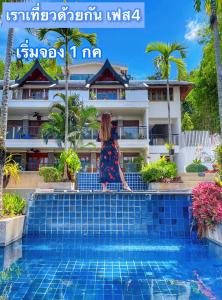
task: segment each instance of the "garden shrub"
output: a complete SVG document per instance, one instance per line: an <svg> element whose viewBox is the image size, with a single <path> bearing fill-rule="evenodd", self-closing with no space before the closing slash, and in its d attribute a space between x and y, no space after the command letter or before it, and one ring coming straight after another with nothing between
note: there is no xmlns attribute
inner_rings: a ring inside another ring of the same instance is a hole
<svg viewBox="0 0 222 300"><path fill-rule="evenodd" d="M148 164L142 169L141 174L142 178L144 182L159 182L163 180L164 179L168 178L172 179L176 178L177 174L177 170L176 163L167 161L165 157L162 158L155 162L152 162Z"/></svg>
<svg viewBox="0 0 222 300"><path fill-rule="evenodd" d="M53 167L41 167L39 170L39 175L42 176L43 176L44 182L57 182L62 181L62 177L60 172L57 168Z"/></svg>
<svg viewBox="0 0 222 300"><path fill-rule="evenodd" d="M208 227L212 231L216 225L222 223L222 197L221 199L222 188L215 183L207 182L202 182L195 187L192 191L192 209L193 215L197 223L198 227L198 236L201 238Z"/></svg>
<svg viewBox="0 0 222 300"><path fill-rule="evenodd" d="M12 216L19 215L23 214L25 206L26 206L26 200L21 197L21 196L17 194L13 194L5 193L3 196L3 215L8 216Z"/></svg>
<svg viewBox="0 0 222 300"><path fill-rule="evenodd" d="M193 163L187 166L186 168L186 172L191 173L197 173L204 172L208 170L208 168L202 164L198 162L197 163L193 162Z"/></svg>
<svg viewBox="0 0 222 300"><path fill-rule="evenodd" d="M63 173L64 172L65 164L67 165L67 169L68 173L69 176L72 181L75 181L75 176L77 172L81 169L81 163L79 158L77 154L74 150L70 149L63 151L60 156L58 168L61 173Z"/></svg>

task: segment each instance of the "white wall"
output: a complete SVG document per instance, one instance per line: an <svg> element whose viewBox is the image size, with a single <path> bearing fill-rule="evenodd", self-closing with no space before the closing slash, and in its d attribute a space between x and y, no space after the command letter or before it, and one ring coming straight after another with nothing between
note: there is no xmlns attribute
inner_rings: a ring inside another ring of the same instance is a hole
<svg viewBox="0 0 222 300"><path fill-rule="evenodd" d="M89 98L89 91L87 90L75 90L70 89L68 93L68 95L78 94L80 96L80 100L82 101L90 99ZM60 98L59 97L55 97L54 99L54 95L58 93L62 93L65 94L65 89L63 90L49 90L49 101L56 101L56 102L60 100Z"/></svg>
<svg viewBox="0 0 222 300"><path fill-rule="evenodd" d="M126 100L129 101L127 100L132 101L130 100L135 101L135 100L142 101L147 101L148 103L148 91L146 90L126 90Z"/></svg>
<svg viewBox="0 0 222 300"><path fill-rule="evenodd" d="M149 114L150 118L167 118L168 114L167 101L150 101L149 104ZM181 110L180 92L180 88L178 87L174 87L174 100L170 102L171 113L171 117L174 118L178 119L178 122L180 128Z"/></svg>
<svg viewBox="0 0 222 300"><path fill-rule="evenodd" d="M180 149L178 154L175 155L175 160L177 164L178 168L178 172L185 172L185 169L187 165L191 164L196 157L196 153L197 147L185 147ZM202 151L202 152L212 155L212 148L210 147L204 147L204 148ZM203 163L206 165L207 167L207 163ZM211 164L212 163L209 163L209 167Z"/></svg>

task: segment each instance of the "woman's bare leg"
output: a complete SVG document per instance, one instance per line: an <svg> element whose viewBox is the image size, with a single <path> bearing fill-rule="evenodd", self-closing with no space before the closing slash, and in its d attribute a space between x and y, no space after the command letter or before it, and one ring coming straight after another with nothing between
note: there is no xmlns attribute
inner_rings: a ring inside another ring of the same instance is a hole
<svg viewBox="0 0 222 300"><path fill-rule="evenodd" d="M124 175L120 166L119 167L119 172L121 180L125 190L130 191L131 191L130 186L129 188L128 184L125 179Z"/></svg>
<svg viewBox="0 0 222 300"><path fill-rule="evenodd" d="M107 189L107 183L102 183L102 191L104 192L108 192L111 191Z"/></svg>

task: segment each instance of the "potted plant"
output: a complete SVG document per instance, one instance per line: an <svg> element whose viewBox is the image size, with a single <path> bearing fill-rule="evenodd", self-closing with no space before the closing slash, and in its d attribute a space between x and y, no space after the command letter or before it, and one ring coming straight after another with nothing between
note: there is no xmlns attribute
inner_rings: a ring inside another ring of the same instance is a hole
<svg viewBox="0 0 222 300"><path fill-rule="evenodd" d="M16 194L5 193L3 196L3 208L0 219L0 233L1 231L0 240L0 246L5 246L22 237L25 217L24 213L25 213L26 200L21 197L20 195Z"/></svg>
<svg viewBox="0 0 222 300"><path fill-rule="evenodd" d="M58 168L62 173L64 171L64 167L65 163L67 165L67 169L68 177L72 184L72 190L75 190L76 188L76 176L77 172L81 169L81 163L79 158L77 154L74 150L70 149L63 151L60 156Z"/></svg>
<svg viewBox="0 0 222 300"><path fill-rule="evenodd" d="M13 158L12 154L10 154L10 155L6 157L6 159L4 167L4 174L3 187L6 188L9 182L11 176L16 182L19 178L20 167L19 164L14 161Z"/></svg>

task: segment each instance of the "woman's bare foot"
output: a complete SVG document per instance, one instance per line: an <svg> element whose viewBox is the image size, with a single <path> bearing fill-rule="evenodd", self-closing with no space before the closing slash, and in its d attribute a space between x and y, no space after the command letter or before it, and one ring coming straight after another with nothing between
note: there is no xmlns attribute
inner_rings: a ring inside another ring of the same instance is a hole
<svg viewBox="0 0 222 300"><path fill-rule="evenodd" d="M105 193L110 193L112 191L108 189L103 189L102 192Z"/></svg>
<svg viewBox="0 0 222 300"><path fill-rule="evenodd" d="M128 192L132 192L132 190L128 185L124 185L124 190Z"/></svg>

